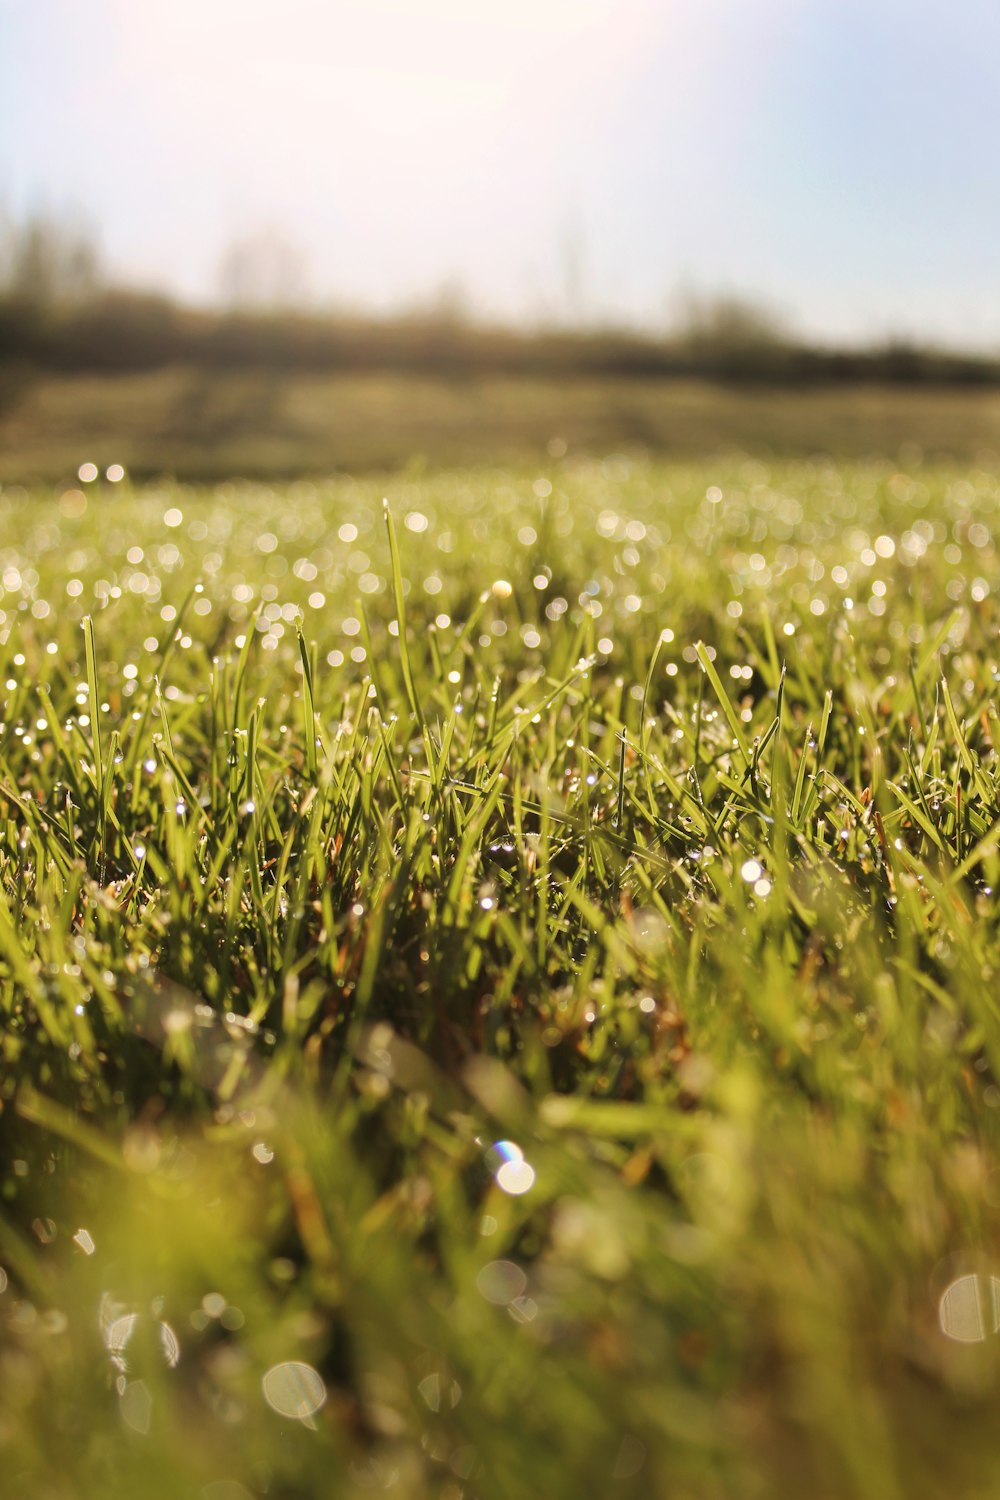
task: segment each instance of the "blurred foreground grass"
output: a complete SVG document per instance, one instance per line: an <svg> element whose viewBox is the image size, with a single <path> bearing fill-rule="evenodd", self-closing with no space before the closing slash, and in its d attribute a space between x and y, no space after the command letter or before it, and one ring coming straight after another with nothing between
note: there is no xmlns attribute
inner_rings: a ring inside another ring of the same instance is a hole
<svg viewBox="0 0 1000 1500"><path fill-rule="evenodd" d="M998 1020L997 479L986 470L807 463L631 464L618 460L375 481L128 489L128 481L0 496L4 707L0 735L0 1136L0 1430L5 1496L18 1497L518 1497L994 1497L1000 1479L994 1420L1000 1388L1000 1024Z"/></svg>
<svg viewBox="0 0 1000 1500"><path fill-rule="evenodd" d="M734 452L759 456L824 454L851 461L885 454L910 464L920 457L989 464L1000 451L1000 391L857 383L792 387L657 378L425 377L413 374L315 374L254 369L226 372L178 367L129 375L61 377L0 366L0 482L68 481L83 461L125 464L133 475L171 474L189 480L369 472L399 467L538 462L552 452L601 456L615 450L690 459Z"/></svg>

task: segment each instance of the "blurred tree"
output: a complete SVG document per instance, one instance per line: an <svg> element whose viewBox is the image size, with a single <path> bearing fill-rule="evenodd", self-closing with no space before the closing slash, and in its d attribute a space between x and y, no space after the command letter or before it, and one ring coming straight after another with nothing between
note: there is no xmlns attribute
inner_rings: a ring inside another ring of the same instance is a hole
<svg viewBox="0 0 1000 1500"><path fill-rule="evenodd" d="M99 253L93 235L87 227L74 219L59 218L43 213L36 213L19 222L6 213L0 221L0 290L13 299L39 305L80 302L92 297L103 284Z"/></svg>
<svg viewBox="0 0 1000 1500"><path fill-rule="evenodd" d="M303 252L277 229L267 228L237 239L226 250L221 258L218 275L219 291L224 304L232 309L285 310L302 307L308 300L307 260Z"/></svg>
<svg viewBox="0 0 1000 1500"><path fill-rule="evenodd" d="M789 330L781 314L768 305L749 298L729 294L709 296L686 290L677 298L674 323L677 337L683 342L691 345L735 349L742 349L786 344L789 340Z"/></svg>
<svg viewBox="0 0 1000 1500"><path fill-rule="evenodd" d="M468 326L473 319L472 308L467 288L459 275L453 272L447 275L431 291L425 300L418 301L413 307L411 315L418 321L426 321L447 328L459 328Z"/></svg>
<svg viewBox="0 0 1000 1500"><path fill-rule="evenodd" d="M586 265L587 260L585 228L582 223L574 219L565 224L560 240L560 256L563 284L564 319L570 327L582 327L587 320Z"/></svg>

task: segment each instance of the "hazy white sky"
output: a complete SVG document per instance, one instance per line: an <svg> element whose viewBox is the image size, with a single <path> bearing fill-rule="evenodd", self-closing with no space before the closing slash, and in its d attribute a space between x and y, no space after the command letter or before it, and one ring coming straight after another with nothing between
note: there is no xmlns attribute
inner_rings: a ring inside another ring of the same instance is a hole
<svg viewBox="0 0 1000 1500"><path fill-rule="evenodd" d="M484 312L531 317L577 313L661 325L678 287L760 294L808 331L840 338L902 332L1000 346L1000 202L995 161L1000 140L1000 5L992 0L535 0L0 0L0 198L11 210L79 208L98 226L108 262L127 277L202 298L215 293L222 250L237 237L274 224L305 252L314 295L386 309L421 297L455 277Z"/></svg>

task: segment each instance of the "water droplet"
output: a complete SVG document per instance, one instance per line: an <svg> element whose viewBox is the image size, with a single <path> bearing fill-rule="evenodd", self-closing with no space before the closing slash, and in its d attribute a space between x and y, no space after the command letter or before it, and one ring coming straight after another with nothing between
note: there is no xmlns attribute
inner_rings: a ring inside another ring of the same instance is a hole
<svg viewBox="0 0 1000 1500"><path fill-rule="evenodd" d="M263 1393L269 1405L280 1415L306 1422L320 1409L326 1400L326 1389L322 1378L316 1370L306 1363L292 1361L278 1364L267 1371L262 1380Z"/></svg>
<svg viewBox="0 0 1000 1500"><path fill-rule="evenodd" d="M1000 1332L1000 1278L993 1276L986 1278L972 1273L958 1278L948 1286L940 1299L938 1308L940 1327L946 1336L958 1342L969 1343L984 1341L988 1332Z"/></svg>
<svg viewBox="0 0 1000 1500"><path fill-rule="evenodd" d="M521 1267L511 1260L502 1259L491 1261L481 1269L476 1278L477 1288L486 1301L498 1306L507 1305L523 1294L527 1286L528 1277Z"/></svg>
<svg viewBox="0 0 1000 1500"><path fill-rule="evenodd" d="M505 1162L496 1173L496 1184L506 1193L513 1196L519 1196L528 1192L534 1184L536 1176L534 1169L525 1160Z"/></svg>

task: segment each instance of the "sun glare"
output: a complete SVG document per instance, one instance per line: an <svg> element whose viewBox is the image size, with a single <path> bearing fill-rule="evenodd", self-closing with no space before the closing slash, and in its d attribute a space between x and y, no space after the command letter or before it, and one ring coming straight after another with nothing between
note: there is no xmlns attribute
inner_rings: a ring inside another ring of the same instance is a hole
<svg viewBox="0 0 1000 1500"><path fill-rule="evenodd" d="M425 99L440 87L446 97L471 105L496 98L537 66L577 66L582 58L606 56L606 48L627 39L650 8L631 0L615 5L612 0L482 0L473 7L453 0L344 0L328 6L312 0L294 0L280 8L266 0L219 0L206 5L193 0L180 0L172 6L129 6L121 12L126 43L163 76L176 79L217 69L216 86L225 91L238 84L241 68L264 69L270 77L324 80L339 92L359 93L380 77Z"/></svg>
<svg viewBox="0 0 1000 1500"><path fill-rule="evenodd" d="M639 55L639 35L655 13L646 0L484 0L472 6L452 0L339 0L331 5L314 0L187 0L138 6L119 1L118 63L143 82L137 101L144 128L170 157L172 197L182 177L191 211L216 224L216 245L261 225L278 227L307 251L316 291L327 287L376 305L382 296L416 296L452 271L489 283L493 259L508 267L493 279L515 297L530 271L532 224L550 256L556 220L570 212L576 145L594 117L594 98L606 109L629 70L617 65L624 54ZM405 257L400 242L400 225L407 226Z"/></svg>

